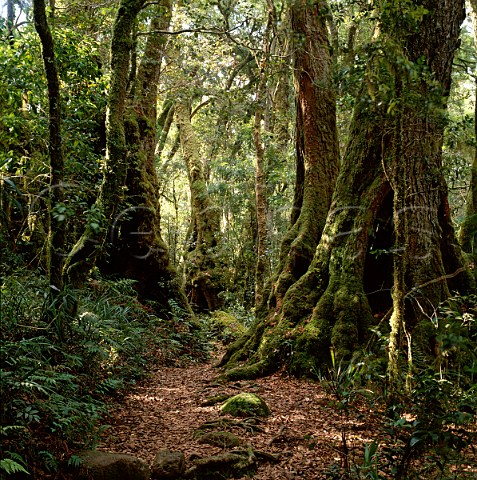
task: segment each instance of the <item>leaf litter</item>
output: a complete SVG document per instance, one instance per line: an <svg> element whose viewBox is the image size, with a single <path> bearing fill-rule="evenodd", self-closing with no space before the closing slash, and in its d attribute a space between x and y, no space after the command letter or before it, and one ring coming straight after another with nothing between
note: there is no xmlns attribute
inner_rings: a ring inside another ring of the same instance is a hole
<svg viewBox="0 0 477 480"><path fill-rule="evenodd" d="M278 462L260 462L256 473L251 478L258 480L320 479L331 478L327 473L333 465L335 472L341 468L343 460L342 436L345 431L349 459L352 454L362 458L365 444L375 441L382 416L380 412L371 410L364 402L357 400L355 406L345 415L338 410L332 398L324 392L319 383L295 378L281 372L261 379L220 384L216 380L220 372L214 366L217 356L204 363L190 363L184 366L161 366L150 372L148 376L126 395L122 402L111 409L110 426L97 449L101 450L132 454L152 464L156 453L163 449L183 452L187 460L218 454L224 451L219 447L200 443L195 432L205 424L216 425L218 430L228 430L239 437L243 445L251 444L255 450L278 457ZM231 421L219 411L220 403L209 405L206 398L233 395L240 392L251 392L260 395L272 410L270 416L251 422Z"/></svg>

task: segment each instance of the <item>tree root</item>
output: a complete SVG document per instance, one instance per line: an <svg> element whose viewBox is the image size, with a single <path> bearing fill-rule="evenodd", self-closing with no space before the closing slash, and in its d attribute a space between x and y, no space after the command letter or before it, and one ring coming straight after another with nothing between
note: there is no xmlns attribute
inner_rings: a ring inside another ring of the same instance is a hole
<svg viewBox="0 0 477 480"><path fill-rule="evenodd" d="M184 478L197 480L202 479L212 480L219 479L229 476L236 478L256 471L258 461L264 461L279 462L278 456L270 454L266 452L255 450L251 444L247 444L244 448L237 449L221 454L194 460L194 465L185 472Z"/></svg>
<svg viewBox="0 0 477 480"><path fill-rule="evenodd" d="M242 420L236 420L232 419L224 418L218 420L207 422L201 425L197 430L200 431L202 430L217 429L217 428L222 429L229 427L239 427L251 433L258 432L263 432L264 430L257 425L261 422L258 418L254 417L249 417Z"/></svg>

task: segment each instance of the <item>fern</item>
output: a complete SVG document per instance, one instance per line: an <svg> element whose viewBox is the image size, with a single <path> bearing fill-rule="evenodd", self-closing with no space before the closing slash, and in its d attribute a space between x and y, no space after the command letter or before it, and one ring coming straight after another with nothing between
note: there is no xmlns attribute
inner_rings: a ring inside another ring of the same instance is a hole
<svg viewBox="0 0 477 480"><path fill-rule="evenodd" d="M18 473L30 474L23 465L16 461L11 458L0 459L0 471L4 471L8 475ZM22 457L12 452L6 452L18 460L20 459L23 461Z"/></svg>
<svg viewBox="0 0 477 480"><path fill-rule="evenodd" d="M68 466L72 468L78 469L82 464L83 460L82 458L76 455L72 455L69 459L68 462Z"/></svg>

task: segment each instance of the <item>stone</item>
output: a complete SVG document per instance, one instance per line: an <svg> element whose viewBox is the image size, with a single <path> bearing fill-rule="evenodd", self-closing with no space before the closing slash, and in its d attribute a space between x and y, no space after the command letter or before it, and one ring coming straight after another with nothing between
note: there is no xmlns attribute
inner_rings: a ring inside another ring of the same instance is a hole
<svg viewBox="0 0 477 480"><path fill-rule="evenodd" d="M83 480L148 480L150 477L150 468L145 462L138 458L131 455L116 453L90 450L78 453L77 456L81 458L82 462L78 479Z"/></svg>
<svg viewBox="0 0 477 480"><path fill-rule="evenodd" d="M221 412L237 417L260 416L265 417L270 414L269 408L264 400L254 393L246 393L244 392L230 398L223 403L220 408Z"/></svg>
<svg viewBox="0 0 477 480"><path fill-rule="evenodd" d="M205 433L199 438L198 443L211 445L216 446L223 448L231 448L239 445L240 441L238 437L231 432L221 431L215 431L213 432Z"/></svg>
<svg viewBox="0 0 477 480"><path fill-rule="evenodd" d="M185 455L181 452L173 452L167 449L165 449L157 452L154 462L153 462L151 479L156 480L172 480L180 478L186 469L185 462Z"/></svg>
<svg viewBox="0 0 477 480"><path fill-rule="evenodd" d="M257 468L256 458L252 451L247 451L237 452L234 451L203 458L195 459L192 466L185 472L184 476L186 479L201 480L222 480L226 478L241 478L245 475L253 475Z"/></svg>

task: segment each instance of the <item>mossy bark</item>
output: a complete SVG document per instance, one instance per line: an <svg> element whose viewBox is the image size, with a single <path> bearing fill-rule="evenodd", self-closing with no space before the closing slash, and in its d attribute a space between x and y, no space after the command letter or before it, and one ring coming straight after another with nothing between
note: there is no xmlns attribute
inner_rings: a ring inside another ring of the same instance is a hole
<svg viewBox="0 0 477 480"><path fill-rule="evenodd" d="M112 244L108 250L107 262L100 264L105 272L136 280L135 287L142 299L155 302L156 307L161 314L169 315L173 312L178 313L177 308L187 314L191 313L187 300L178 280L176 272L170 261L168 249L160 234L160 208L158 180L156 170L157 88L162 60L167 41L165 35L151 34L148 38L135 77L134 94L127 105L124 120L125 134L129 160L124 188L125 193L120 212L114 220L111 231ZM170 22L172 5L170 0L163 0L156 4L150 27L150 31L167 30Z"/></svg>
<svg viewBox="0 0 477 480"><path fill-rule="evenodd" d="M402 323L404 298L406 302L405 328L412 338L412 330L433 313L439 302L448 297L451 288L458 288L462 293L471 288L471 279L466 270L450 223L446 185L441 173L441 153L443 130L442 111L450 85L450 77L453 55L458 43L459 26L463 19L463 2L459 0L449 2L431 2L429 13L423 16L418 28L402 39L394 37L399 28L381 29L383 36L390 36L394 47L403 41L405 46L389 55L384 63L370 64L368 92L362 91L356 101L354 115L350 129L350 137L325 227L313 259L306 273L286 291L282 303L271 309L266 319L258 322L251 331L228 351L221 363L230 369L224 375L234 379L267 374L285 363L294 374L310 375L330 359L329 348L333 347L337 358L347 359L363 344L374 321L371 298L367 293L370 250L379 222L379 212L389 220L392 210L390 177L395 183L406 179L405 186L400 183L395 204L395 220L401 221L405 215L403 226L404 245L394 244L390 235L384 245L388 255L395 249L404 249L406 262L398 265L395 301L397 321ZM402 65L411 65L420 73L406 83L406 101L401 103L400 96L386 93L381 99L376 82L387 81L392 93L398 76L406 74L406 68L400 70ZM393 269L383 267L372 271L389 284ZM403 163L393 173L392 158ZM424 53L428 54L425 67L421 64ZM395 349L400 348L399 338L395 338ZM391 294L385 304L392 307ZM398 139L399 155L395 154Z"/></svg>
<svg viewBox="0 0 477 480"><path fill-rule="evenodd" d="M108 231L118 213L118 208L124 197L124 187L128 163L128 153L124 125L124 117L129 71L130 57L132 45L131 33L135 21L144 4L144 0L121 0L114 24L111 45L111 81L109 90L106 123L107 127L106 136L106 156L103 169L103 179L94 208L97 213L96 221L87 224L84 232L71 251L65 263L63 270L63 280L75 288L80 288L99 257L105 255L105 245L108 241Z"/></svg>
<svg viewBox="0 0 477 480"><path fill-rule="evenodd" d="M329 214L313 259L306 273L288 288L280 306L270 309L267 319L256 322L249 333L232 346L223 358L221 363L231 369L225 373L230 378L245 378L264 375L286 363L292 372L302 375L311 375L314 367L329 360L329 348L332 344L340 356L349 356L366 337L368 327L373 321L372 312L365 291L364 277L367 249L380 206L391 190L381 167L383 139L383 112L378 109L371 111L367 110L369 97L363 94L362 100L357 106L351 127L349 143L338 179ZM246 358L248 365L236 367Z"/></svg>
<svg viewBox="0 0 477 480"><path fill-rule="evenodd" d="M46 17L46 5L44 0L34 0L33 5L33 11L35 27L40 38L42 47L42 54L47 81L49 106L49 142L48 147L50 163L50 196L48 265L50 286L54 289L53 296L62 290L63 285L62 278L62 271L65 255L66 225L66 218L62 217L55 210L64 200L64 162L61 125L61 106L60 83L52 34ZM9 2L9 12L11 6ZM13 28L10 24L8 28Z"/></svg>
<svg viewBox="0 0 477 480"><path fill-rule="evenodd" d="M127 90L130 77L130 59L133 46L133 27L138 15L144 4L143 0L123 0L120 5L113 30L111 49L111 84L109 92L107 119L107 153L104 168L104 176L96 206L97 211L102 218L101 230L89 224L71 253L64 272L73 286L81 286L91 268L100 260L99 265L104 272L136 280L136 289L142 299L155 302L158 313L167 315L181 311L190 314L191 310L169 259L168 250L160 234L160 218L157 177L155 163L157 85L165 42L164 36L150 34L136 75L134 88L129 89L131 97L127 98ZM151 22L151 29L166 29L170 20L171 2L165 0L155 5L155 15Z"/></svg>
<svg viewBox="0 0 477 480"><path fill-rule="evenodd" d="M409 77L404 81L402 105L400 113L402 117L400 136L402 147L401 162L405 164L406 192L404 213L406 217L406 281L408 308L406 327L410 332L424 316L433 314L436 306L450 295L452 289L463 291L470 288L472 280L467 270L452 227L447 197L447 186L442 173L442 145L445 122L444 114L450 89L453 56L459 45L460 26L465 17L464 2L460 0L442 1L422 2L429 10L429 14L424 15L417 31L401 39L397 27L392 31L400 42L407 61L411 63L419 74L416 79Z"/></svg>
<svg viewBox="0 0 477 480"><path fill-rule="evenodd" d="M175 119L179 132L183 156L187 167L190 189L193 230L193 234L190 251L186 255L186 290L190 291L190 297L193 307L199 311L213 311L221 306L221 300L219 294L222 289L221 282L221 270L220 247L221 236L220 225L220 210L213 202L209 195L203 164L200 155L200 147L191 122L191 114L189 102L179 98L175 106Z"/></svg>
<svg viewBox="0 0 477 480"><path fill-rule="evenodd" d="M297 167L294 208L292 214L292 225L283 240L280 251L280 260L277 277L272 286L271 306L280 306L287 289L305 273L312 260L314 252L325 223L339 168L339 151L336 121L336 101L332 77L332 64L325 17L322 12L326 6L325 2L317 1L309 2L298 0L291 6L291 22L293 38L294 64L293 74L294 78L296 113L296 151Z"/></svg>

